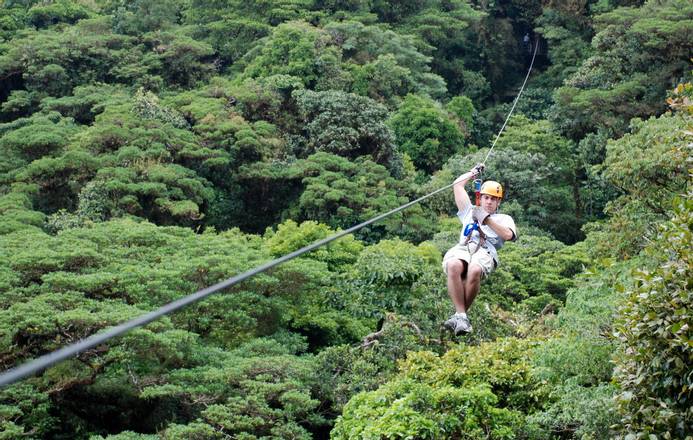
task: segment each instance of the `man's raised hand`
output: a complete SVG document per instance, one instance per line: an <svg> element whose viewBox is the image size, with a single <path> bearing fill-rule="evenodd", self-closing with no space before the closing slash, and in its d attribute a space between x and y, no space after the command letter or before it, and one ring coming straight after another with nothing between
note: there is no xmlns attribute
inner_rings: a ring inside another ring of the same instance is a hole
<svg viewBox="0 0 693 440"><path fill-rule="evenodd" d="M479 206L474 206L473 208L472 215L474 219L480 225L484 224L484 221L488 218L490 214L481 207Z"/></svg>

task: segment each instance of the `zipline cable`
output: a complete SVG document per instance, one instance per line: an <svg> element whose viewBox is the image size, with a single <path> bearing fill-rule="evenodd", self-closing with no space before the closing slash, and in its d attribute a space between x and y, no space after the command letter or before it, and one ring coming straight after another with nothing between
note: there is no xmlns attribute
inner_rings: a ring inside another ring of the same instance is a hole
<svg viewBox="0 0 693 440"><path fill-rule="evenodd" d="M138 327L145 325L159 318L205 298L214 293L232 286L253 276L266 271L281 264L320 247L418 203L452 187L456 183L452 183L389 211L299 249L293 252L256 267L233 277L167 304L155 310L77 342L35 359L15 368L6 371L0 374L0 387L6 386L43 370L59 362L102 344L111 339ZM496 137L496 141L502 132L523 90L532 69L534 58L533 56L527 75L504 124Z"/></svg>
<svg viewBox="0 0 693 440"><path fill-rule="evenodd" d="M5 386L49 367L56 363L101 344L110 339L153 321L165 315L205 298L213 293L232 286L251 277L315 249L409 207L451 187L453 183L405 204L386 213L382 214L295 251L211 286L167 304L158 309L97 334L55 351L42 356L19 367L6 371L0 375L0 386Z"/></svg>
<svg viewBox="0 0 693 440"><path fill-rule="evenodd" d="M506 118L493 143L483 162L481 163L485 164L492 151L509 120L523 91L532 70L536 55L539 44L538 43L538 38L535 39L534 50L530 65L525 78L521 87Z"/></svg>

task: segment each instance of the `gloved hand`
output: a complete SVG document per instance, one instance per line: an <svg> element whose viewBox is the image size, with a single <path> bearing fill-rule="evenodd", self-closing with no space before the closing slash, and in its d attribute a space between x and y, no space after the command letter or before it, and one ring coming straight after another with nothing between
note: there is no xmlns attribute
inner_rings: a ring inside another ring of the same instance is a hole
<svg viewBox="0 0 693 440"><path fill-rule="evenodd" d="M485 220L491 215L481 207L479 206L474 206L473 209L472 215L479 225L483 225Z"/></svg>
<svg viewBox="0 0 693 440"><path fill-rule="evenodd" d="M455 184L461 182L467 182L467 181L476 177L484 170L485 166L481 163L480 163L471 168L470 171L459 176L454 182Z"/></svg>
<svg viewBox="0 0 693 440"><path fill-rule="evenodd" d="M476 165L469 171L473 174L473 177L475 177L479 175L480 173L484 171L485 167L486 166L482 163L480 163Z"/></svg>

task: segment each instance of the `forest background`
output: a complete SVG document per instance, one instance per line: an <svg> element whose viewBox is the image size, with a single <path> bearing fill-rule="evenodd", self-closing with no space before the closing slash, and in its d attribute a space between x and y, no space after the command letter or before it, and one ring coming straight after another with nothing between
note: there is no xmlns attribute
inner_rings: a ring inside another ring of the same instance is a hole
<svg viewBox="0 0 693 440"><path fill-rule="evenodd" d="M485 158L527 70L535 43L540 45L531 78L504 133L487 160L485 178L501 181L507 192L501 208L518 222L519 240L502 248L500 268L485 282L471 313L475 333L456 340L440 332L440 324L452 311L440 265L442 253L457 241L460 229L450 191L155 322L0 390L0 438L5 439L508 439L690 439L692 434L691 193L693 2L681 0L245 0L4 0L0 16L0 362L3 371L285 254L443 186Z"/></svg>

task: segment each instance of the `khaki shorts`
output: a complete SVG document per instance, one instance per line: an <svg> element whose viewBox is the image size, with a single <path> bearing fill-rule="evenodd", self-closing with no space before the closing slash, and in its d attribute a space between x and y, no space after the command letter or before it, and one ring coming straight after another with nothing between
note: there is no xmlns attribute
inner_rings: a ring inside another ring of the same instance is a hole
<svg viewBox="0 0 693 440"><path fill-rule="evenodd" d="M447 276L447 264L450 260L457 259L480 266L484 276L488 276L495 268L496 264L490 254L483 248L475 250L477 243L471 242L468 246L459 243L447 251L443 258L442 267ZM472 253L470 256L470 250Z"/></svg>

